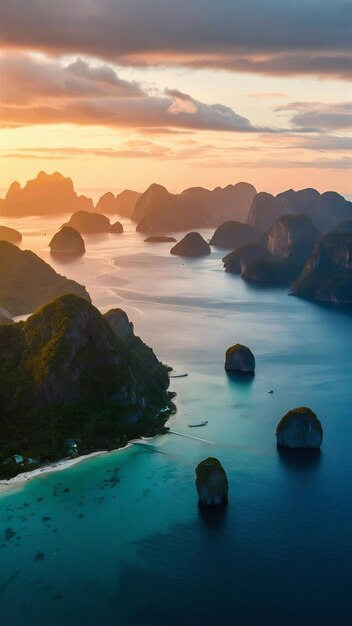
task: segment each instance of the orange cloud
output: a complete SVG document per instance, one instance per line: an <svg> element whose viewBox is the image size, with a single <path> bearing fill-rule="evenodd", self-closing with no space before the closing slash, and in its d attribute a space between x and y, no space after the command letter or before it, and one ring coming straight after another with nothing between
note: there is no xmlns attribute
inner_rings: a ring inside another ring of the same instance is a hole
<svg viewBox="0 0 352 626"><path fill-rule="evenodd" d="M163 93L152 95L142 90L138 84L120 79L113 67L105 65L97 67L81 59L64 67L59 61L36 58L30 55L20 54L5 54L0 59L0 70L3 80L3 102L1 120L2 127L16 127L37 124L51 124L72 123L78 125L101 125L109 127L127 127L174 128L239 132L255 132L260 129L255 128L248 119L238 114L232 109L221 104L206 104L176 90L167 90Z"/></svg>

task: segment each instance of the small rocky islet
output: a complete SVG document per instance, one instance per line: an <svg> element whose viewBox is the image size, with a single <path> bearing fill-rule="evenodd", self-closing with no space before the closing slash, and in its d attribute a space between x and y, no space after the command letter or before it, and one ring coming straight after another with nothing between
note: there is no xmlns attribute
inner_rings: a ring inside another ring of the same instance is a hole
<svg viewBox="0 0 352 626"><path fill-rule="evenodd" d="M253 353L248 347L238 343L230 347L226 350L225 359L225 370L235 372L246 374L254 374L255 368L255 358Z"/></svg>
<svg viewBox="0 0 352 626"><path fill-rule="evenodd" d="M199 463L195 470L196 476L196 487L199 499L198 502L199 507L218 507L226 505L228 502L228 481L226 473L219 460L209 456L208 458Z"/></svg>
<svg viewBox="0 0 352 626"><path fill-rule="evenodd" d="M195 232L190 232L173 247L170 251L171 254L180 256L189 257L195 257L206 256L210 254L211 250L210 246L199 233Z"/></svg>
<svg viewBox="0 0 352 626"><path fill-rule="evenodd" d="M121 234L123 231L123 227L120 222L110 223L110 219L104 215L99 213L87 211L78 211L72 215L69 221L62 226L67 227L71 227L80 233L85 234L113 233Z"/></svg>
<svg viewBox="0 0 352 626"><path fill-rule="evenodd" d="M284 448L297 449L317 449L321 446L323 438L323 429L321 424L315 413L310 408L304 407L299 407L291 410L283 416L277 426L276 431L277 445Z"/></svg>
<svg viewBox="0 0 352 626"><path fill-rule="evenodd" d="M49 247L52 254L75 256L80 256L86 252L84 241L79 231L69 226L63 226L53 237L49 243Z"/></svg>

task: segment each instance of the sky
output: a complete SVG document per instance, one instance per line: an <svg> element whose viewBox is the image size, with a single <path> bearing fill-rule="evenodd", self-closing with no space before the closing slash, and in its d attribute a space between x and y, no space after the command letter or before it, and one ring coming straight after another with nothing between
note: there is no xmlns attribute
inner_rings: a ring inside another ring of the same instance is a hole
<svg viewBox="0 0 352 626"><path fill-rule="evenodd" d="M247 180L259 189L277 193L289 188L315 187L322 192L331 188L343 194L352 194L352 0L199 0L6 0L2 0L1 17L0 91L1 95L0 124L1 190L6 189L14 179L23 184L42 170L71 176L77 189L120 191L125 188L143 191L153 182L161 183L174 193L191 186L216 187Z"/></svg>

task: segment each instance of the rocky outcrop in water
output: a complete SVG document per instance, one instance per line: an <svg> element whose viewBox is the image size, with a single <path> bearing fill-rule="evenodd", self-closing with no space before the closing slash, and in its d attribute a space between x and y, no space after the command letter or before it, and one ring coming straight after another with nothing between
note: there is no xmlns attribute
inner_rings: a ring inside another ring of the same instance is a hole
<svg viewBox="0 0 352 626"><path fill-rule="evenodd" d="M256 191L254 187L246 183L239 183L222 188L218 187L212 191L199 187L187 189L179 194L172 194L164 187L154 184L138 199L132 217L138 224L137 231L144 232L170 232L206 226L217 226L228 220L246 221L250 206Z"/></svg>
<svg viewBox="0 0 352 626"><path fill-rule="evenodd" d="M291 189L279 194L275 197L269 193L263 192L258 193L253 200L248 217L248 223L262 232L269 230L276 219L282 216L292 214L302 214L307 215L311 218L314 225L320 232L326 232L340 222L351 219L352 215L352 202L347 201L344 197L337 193L331 191L320 194L317 190L308 188L303 190L295 191Z"/></svg>
<svg viewBox="0 0 352 626"><path fill-rule="evenodd" d="M316 245L304 268L294 284L292 290L292 294L315 300L339 304L352 304L352 233L347 231L346 232L332 231L320 239Z"/></svg>
<svg viewBox="0 0 352 626"><path fill-rule="evenodd" d="M113 223L110 228L110 232L116 234L122 234L123 232L123 225L121 224L122 223L118 221L114 223Z"/></svg>
<svg viewBox="0 0 352 626"><path fill-rule="evenodd" d="M70 221L63 225L73 228L82 234L89 234L108 233L121 234L123 231L123 225L119 222L115 222L114 224L110 224L110 220L104 215L97 213L83 211L79 211L71 216Z"/></svg>
<svg viewBox="0 0 352 626"><path fill-rule="evenodd" d="M49 244L51 253L55 254L73 256L82 256L85 252L85 246L83 238L79 232L73 228L66 226L64 226L54 235Z"/></svg>
<svg viewBox="0 0 352 626"><path fill-rule="evenodd" d="M57 299L30 316L27 321L0 327L0 402L1 408L0 474L8 470L2 461L16 453L39 458L41 462L61 458L67 455L66 438L77 440L79 453L121 446L130 437L156 434L162 430L167 415L159 410L169 404L167 390L169 382L167 368L156 359L153 365L145 357L145 344L130 336L116 334L98 310L88 302L74 295L68 295Z"/></svg>
<svg viewBox="0 0 352 626"><path fill-rule="evenodd" d="M240 372L248 374L253 374L255 370L255 358L253 354L249 348L241 344L235 344L227 349L225 359L225 369L229 371L233 371Z"/></svg>
<svg viewBox="0 0 352 626"><path fill-rule="evenodd" d="M219 226L214 233L210 241L210 244L222 248L234 249L240 246L243 246L259 239L259 232L247 224L236 221L228 221Z"/></svg>
<svg viewBox="0 0 352 626"><path fill-rule="evenodd" d="M292 410L285 414L280 421L276 429L277 445L287 448L310 449L318 448L322 445L323 431L321 424L316 415L312 410L306 407L300 407Z"/></svg>
<svg viewBox="0 0 352 626"><path fill-rule="evenodd" d="M59 274L49 265L32 252L27 250L23 251L16 246L4 241L0 241L0 305L13 316L28 314L39 307L64 294L74 293L89 301L90 297L84 286Z"/></svg>
<svg viewBox="0 0 352 626"><path fill-rule="evenodd" d="M22 240L22 236L20 232L14 229L4 226L0 226L0 240L6 241L16 245L21 243Z"/></svg>
<svg viewBox="0 0 352 626"><path fill-rule="evenodd" d="M208 255L211 253L211 249L209 245L198 232L193 232L189 233L170 250L171 254L180 256L189 257L195 257Z"/></svg>
<svg viewBox="0 0 352 626"><path fill-rule="evenodd" d="M228 501L228 480L225 472L219 460L215 458L210 457L200 462L196 469L196 487L199 498L198 503L200 507L216 507L226 505Z"/></svg>
<svg viewBox="0 0 352 626"><path fill-rule="evenodd" d="M68 222L63 226L69 226L73 228L82 234L102 233L106 233L110 231L110 220L105 216L101 214L85 211L80 211L73 214Z"/></svg>
<svg viewBox="0 0 352 626"><path fill-rule="evenodd" d="M71 178L66 178L56 171L50 175L41 171L35 179L27 181L23 189L17 181L12 184L9 189L4 200L1 201L0 214L6 216L17 217L35 215L49 215L84 210L88 211L93 210L93 201L85 196L78 196L74 189Z"/></svg>
<svg viewBox="0 0 352 626"><path fill-rule="evenodd" d="M174 242L178 241L173 237L167 236L161 236L163 235L157 236L151 236L145 239L144 241L150 243L157 243L170 242Z"/></svg>

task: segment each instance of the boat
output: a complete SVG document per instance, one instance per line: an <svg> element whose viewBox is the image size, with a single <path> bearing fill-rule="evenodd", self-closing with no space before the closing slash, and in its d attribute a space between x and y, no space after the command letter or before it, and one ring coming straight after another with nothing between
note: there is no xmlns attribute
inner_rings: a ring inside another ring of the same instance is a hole
<svg viewBox="0 0 352 626"><path fill-rule="evenodd" d="M182 373L184 374L179 374L169 375L169 378L180 378L187 377L188 375L188 373Z"/></svg>
<svg viewBox="0 0 352 626"><path fill-rule="evenodd" d="M205 420L197 424L188 424L188 427L200 427L205 426L208 422L208 420Z"/></svg>

